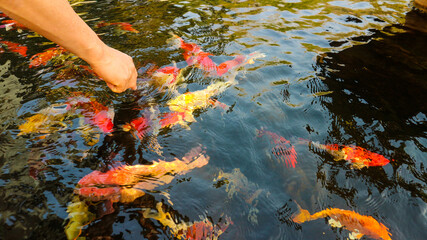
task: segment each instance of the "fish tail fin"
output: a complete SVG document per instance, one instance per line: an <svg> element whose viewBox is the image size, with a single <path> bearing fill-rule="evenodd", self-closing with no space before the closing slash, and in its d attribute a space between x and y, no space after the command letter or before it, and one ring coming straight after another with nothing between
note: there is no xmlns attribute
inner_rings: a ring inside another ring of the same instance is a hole
<svg viewBox="0 0 427 240"><path fill-rule="evenodd" d="M297 144L306 144L311 145L312 141L307 139L301 138L299 137L297 141Z"/></svg>
<svg viewBox="0 0 427 240"><path fill-rule="evenodd" d="M311 216L308 210L302 209L298 203L296 203L298 207L298 212L292 216L292 220L296 223L301 223L312 220L311 219Z"/></svg>

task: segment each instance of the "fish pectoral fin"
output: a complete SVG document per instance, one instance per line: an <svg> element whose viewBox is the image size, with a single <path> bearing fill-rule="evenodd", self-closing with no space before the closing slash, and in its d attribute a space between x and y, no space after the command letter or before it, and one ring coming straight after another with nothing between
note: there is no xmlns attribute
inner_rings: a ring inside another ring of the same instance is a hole
<svg viewBox="0 0 427 240"><path fill-rule="evenodd" d="M330 226L340 228L344 226L338 221L332 218L328 220L328 223Z"/></svg>
<svg viewBox="0 0 427 240"><path fill-rule="evenodd" d="M354 162L353 164L352 162L352 168L358 169L359 170L363 168L364 167L365 167L367 166L362 163L358 162Z"/></svg>
<svg viewBox="0 0 427 240"><path fill-rule="evenodd" d="M364 234L363 234L359 232L353 232L349 233L349 239L358 239L362 238Z"/></svg>

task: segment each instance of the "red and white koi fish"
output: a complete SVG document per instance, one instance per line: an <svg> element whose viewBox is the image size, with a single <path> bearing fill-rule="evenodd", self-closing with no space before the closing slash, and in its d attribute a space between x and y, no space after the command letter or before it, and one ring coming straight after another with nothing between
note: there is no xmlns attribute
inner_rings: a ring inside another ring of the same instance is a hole
<svg viewBox="0 0 427 240"><path fill-rule="evenodd" d="M209 157L204 155L201 147L196 147L184 156L182 160L176 159L170 162L161 160L153 162L153 165L145 165L123 166L112 169L106 172L94 171L81 179L76 187L75 192L81 196L91 199L92 201L109 200L116 202L131 202L138 197L144 195L144 190L151 190L160 185L170 183L174 178L173 174L177 174L181 175L195 168L199 168L204 166L209 162Z"/></svg>
<svg viewBox="0 0 427 240"><path fill-rule="evenodd" d="M261 130L256 130L256 135L257 137L261 137L265 135L267 135L271 137L270 143L275 145L272 149L272 151L273 155L277 157L280 161L285 162L287 167L291 167L295 168L297 161L297 154L293 145L291 145L289 141L283 137L275 133L268 131L263 128L259 129Z"/></svg>
<svg viewBox="0 0 427 240"><path fill-rule="evenodd" d="M73 93L78 96L69 99L67 103L68 106L67 109L72 109L74 110L79 109L84 117L85 116L89 123L93 124L98 127L105 133L112 133L114 125L112 121L114 117L114 109L107 107L93 99L79 94L81 93Z"/></svg>
<svg viewBox="0 0 427 240"><path fill-rule="evenodd" d="M292 216L292 220L296 223L300 223L299 224L321 218L329 217L329 224L333 227L342 227L351 231L350 235L350 239L359 239L365 235L375 239L391 240L391 233L388 232L388 228L370 216L361 215L353 211L348 210L344 210L336 208L331 208L320 211L311 215L307 210L303 209L297 204L300 211Z"/></svg>
<svg viewBox="0 0 427 240"><path fill-rule="evenodd" d="M185 42L182 38L172 33L172 37L169 41L173 46L178 47L184 50L183 56L189 66L193 65L209 73L210 76L222 76L228 72L232 69L236 69L245 65L253 63L253 60L256 58L264 57L264 55L259 53L254 53L247 55L238 55L233 59L222 63L218 65L210 58L213 54L202 51L200 46L194 43L189 43Z"/></svg>
<svg viewBox="0 0 427 240"><path fill-rule="evenodd" d="M144 117L139 117L129 122L131 123L126 124L123 126L123 130L126 131L135 130L136 132L136 134L139 139L143 139L146 134L149 130L150 129L148 120Z"/></svg>
<svg viewBox="0 0 427 240"><path fill-rule="evenodd" d="M359 169L366 167L370 167L383 166L387 165L390 161L390 160L379 154L370 151L361 147L352 145L348 146L335 144L321 144L316 142L308 141L309 145L315 146L317 148L325 150L329 153L334 157L336 161L345 160L352 164L352 167ZM302 141L307 141L306 139Z"/></svg>

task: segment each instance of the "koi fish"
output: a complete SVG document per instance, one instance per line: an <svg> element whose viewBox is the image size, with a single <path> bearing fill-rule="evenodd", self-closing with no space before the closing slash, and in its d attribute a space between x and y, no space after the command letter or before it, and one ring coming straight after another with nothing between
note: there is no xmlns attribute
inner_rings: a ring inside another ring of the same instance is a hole
<svg viewBox="0 0 427 240"><path fill-rule="evenodd" d="M28 28L22 24L16 21L17 20L13 20L9 19L11 20L4 20L2 21L3 25L0 25L0 28L5 28L7 32L9 30L13 30L15 29L19 32L21 32L23 30L28 30Z"/></svg>
<svg viewBox="0 0 427 240"><path fill-rule="evenodd" d="M174 219L169 212L165 212L162 208L162 202L158 202L156 205L157 212L153 212L150 208L144 210L143 215L144 218L149 218L154 219L160 222L164 227L168 227L174 237L178 239L198 240L202 240L207 239L217 240L221 234L225 232L228 227L233 223L229 217L225 216L225 222L216 224L214 225L210 220L206 219L197 222L191 223L182 222L178 223L175 222Z"/></svg>
<svg viewBox="0 0 427 240"><path fill-rule="evenodd" d="M48 62L54 58L59 56L64 53L68 51L67 50L59 46L57 47L55 47L47 49L44 51L40 53L38 53L32 56L30 59L29 67L31 68L36 67L43 66L47 65Z"/></svg>
<svg viewBox="0 0 427 240"><path fill-rule="evenodd" d="M208 72L210 76L221 76L228 72L230 69L237 68L241 67L247 64L252 64L254 59L257 58L264 57L264 54L256 53L249 54L248 56L242 55L238 55L233 59L222 63L218 65L215 63L213 61L209 56L213 56L213 54L202 51L200 46L194 43L189 43L185 42L182 38L172 33L172 38L168 41L175 47L180 48L184 50L183 56L189 66L195 65L197 67L203 70Z"/></svg>
<svg viewBox="0 0 427 240"><path fill-rule="evenodd" d="M256 130L256 137L261 137L267 135L271 137L270 143L275 145L272 149L272 154L282 162L286 162L286 166L288 167L292 166L294 169L297 162L297 154L293 145L290 144L290 141L287 140L283 137L278 135L278 134L268 131L263 128L259 129L261 130Z"/></svg>
<svg viewBox="0 0 427 240"><path fill-rule="evenodd" d="M211 105L217 106L215 105L223 106L223 104L218 104L212 97L226 90L231 84L228 82L218 82L210 85L205 89L193 92L188 92L180 95L175 98L168 101L167 104L170 110L179 114L172 115L168 115L168 117L175 117L177 121L176 123L180 123L181 125L185 125L185 122L194 122L196 121L193 115L194 110L205 108ZM167 120L169 121L164 120L162 125L165 125L165 123L171 124L171 119Z"/></svg>
<svg viewBox="0 0 427 240"><path fill-rule="evenodd" d="M6 46L8 51L17 53L24 57L28 56L27 55L27 47L22 45L21 44L8 41L0 41L0 45L2 45Z"/></svg>
<svg viewBox="0 0 427 240"><path fill-rule="evenodd" d="M195 168L199 168L204 166L209 162L209 157L203 154L201 147L196 147L184 156L182 160L176 159L170 162L160 160L154 161L152 165L145 165L123 166L112 169L106 172L94 171L81 179L78 183L75 192L81 196L91 199L92 201L109 200L116 202L131 202L138 197L144 195L146 190L151 190L155 188L159 185L170 183L174 178L173 174L177 174L181 175Z"/></svg>
<svg viewBox="0 0 427 240"><path fill-rule="evenodd" d="M124 131L128 131L132 130L132 129L136 131L137 136L139 139L143 139L146 133L148 132L149 128L148 120L147 119L143 117L140 117L133 120L129 123L124 125L123 127Z"/></svg>
<svg viewBox="0 0 427 240"><path fill-rule="evenodd" d="M88 122L96 126L105 133L112 133L114 125L112 121L114 117L114 109L107 107L93 99L89 98L85 96L79 96L77 97L71 97L66 104L68 105L67 109L69 110L73 109L74 110L80 109L82 115L85 116ZM78 95L80 93L73 93Z"/></svg>
<svg viewBox="0 0 427 240"><path fill-rule="evenodd" d="M361 215L353 211L348 210L344 210L336 208L331 208L320 211L311 215L307 210L303 209L297 204L299 209L299 213L292 215L292 220L296 223L300 224L309 221L315 220L321 218L329 217L329 224L333 227L342 227L351 231L350 235L350 239L359 239L365 235L376 239L391 240L391 233L388 232L388 228L370 216Z"/></svg>
<svg viewBox="0 0 427 240"><path fill-rule="evenodd" d="M186 114L183 112L171 112L163 114L163 118L160 120L161 128L170 127L179 124L183 127L185 128L189 128L187 123L186 122L194 121L192 116L191 114L191 116L192 118L188 119L186 118Z"/></svg>
<svg viewBox="0 0 427 240"><path fill-rule="evenodd" d="M114 25L119 27L122 30L137 33L139 33L139 31L133 28L133 27L130 23L124 22L118 22L110 23L103 21L101 21L94 26L97 28L101 28L101 27Z"/></svg>
<svg viewBox="0 0 427 240"><path fill-rule="evenodd" d="M60 80L63 79L76 79L87 76L96 76L98 77L96 73L88 66L84 65L76 65L72 63L68 63L70 64L66 64L62 67L56 71L56 75L52 75L52 79Z"/></svg>
<svg viewBox="0 0 427 240"><path fill-rule="evenodd" d="M175 66L168 66L158 69L152 74L151 78L153 79L153 83L158 86L163 86L172 87L176 85L181 81L182 81L181 69Z"/></svg>
<svg viewBox="0 0 427 240"><path fill-rule="evenodd" d="M30 117L26 118L26 121L22 124L18 126L20 133L17 135L24 135L32 133L49 133L55 130L67 129L65 128L69 127L63 121L69 114L66 109L66 105L55 104L51 106L41 110L36 114Z"/></svg>
<svg viewBox="0 0 427 240"><path fill-rule="evenodd" d="M386 158L380 154L374 153L363 148L358 146L351 146L353 145L348 146L335 144L322 144L315 142L309 141L309 145L313 145L317 148L325 150L333 156L334 156L336 161L345 160L351 163L353 168L360 169L365 167L384 166L386 165L391 161Z"/></svg>
<svg viewBox="0 0 427 240"><path fill-rule="evenodd" d="M76 195L71 202L67 207L68 218L68 222L64 229L67 239L77 239L80 235L84 226L87 225L95 219L96 215L89 211L89 206L85 201L81 201Z"/></svg>

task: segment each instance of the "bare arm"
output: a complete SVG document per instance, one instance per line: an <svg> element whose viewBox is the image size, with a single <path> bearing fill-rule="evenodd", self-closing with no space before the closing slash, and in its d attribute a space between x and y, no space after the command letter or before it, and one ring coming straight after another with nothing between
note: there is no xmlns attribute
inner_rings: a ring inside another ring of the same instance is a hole
<svg viewBox="0 0 427 240"><path fill-rule="evenodd" d="M104 44L95 33L74 11L67 0L0 0L0 9L8 15L24 25L70 51L89 63L94 70L107 84L114 92L122 92L129 88L136 89L136 81L137 73L131 57Z"/></svg>

